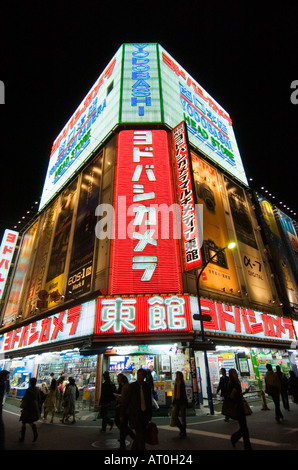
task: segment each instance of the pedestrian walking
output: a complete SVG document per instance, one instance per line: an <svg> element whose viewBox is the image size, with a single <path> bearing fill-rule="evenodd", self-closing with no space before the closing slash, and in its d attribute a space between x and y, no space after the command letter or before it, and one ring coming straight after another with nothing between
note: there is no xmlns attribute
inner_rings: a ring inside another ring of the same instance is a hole
<svg viewBox="0 0 298 470"><path fill-rule="evenodd" d="M40 415L42 415L42 408L46 399L48 392L48 388L45 381L41 384L40 391Z"/></svg>
<svg viewBox="0 0 298 470"><path fill-rule="evenodd" d="M293 370L292 369L289 373L290 377L289 378L288 387L289 385L288 394L292 396L292 401L298 405L298 379Z"/></svg>
<svg viewBox="0 0 298 470"><path fill-rule="evenodd" d="M279 379L277 373L273 371L271 364L267 363L269 364L266 364L267 371L265 375L265 391L267 394L271 396L274 403L275 409L275 419L277 423L281 423L282 419L283 419L283 415L280 409L280 400L281 384Z"/></svg>
<svg viewBox="0 0 298 470"><path fill-rule="evenodd" d="M45 400L44 407L44 420L46 421L49 413L51 414L51 418L50 422L53 423L54 418L56 410L57 410L59 402L59 397L60 393L58 387L56 379L52 379L51 385L50 385L48 394Z"/></svg>
<svg viewBox="0 0 298 470"><path fill-rule="evenodd" d="M128 378L123 374L119 374L117 377L117 380L120 375L120 381L117 398L118 402L117 406L119 411L117 425L120 431L120 450L126 450L126 436L129 435L133 439L135 439L135 434L129 426L128 422L129 420L128 415L124 413L121 420L121 412L122 400L123 396L127 393L129 385ZM118 393L120 388L121 394Z"/></svg>
<svg viewBox="0 0 298 470"><path fill-rule="evenodd" d="M239 426L239 430L232 434L231 439L231 443L235 449L236 444L242 437L244 444L244 450L252 450L249 435L249 431L247 426L246 417L243 404L243 395L247 393L248 389L244 392L242 392L241 384L238 378L237 370L233 369L229 369L229 380L227 390L226 401L225 399L226 405L229 401L233 407L235 414L234 419L238 420Z"/></svg>
<svg viewBox="0 0 298 470"><path fill-rule="evenodd" d="M280 366L277 365L276 368L276 372L279 378L281 386L281 390L280 394L282 399L284 409L288 411L290 411L288 396L288 380L286 376L281 370Z"/></svg>
<svg viewBox="0 0 298 470"><path fill-rule="evenodd" d="M33 432L33 443L37 440L38 436L37 429L35 422L39 420L40 416L40 390L36 385L37 381L34 377L30 379L29 386L24 395L21 402L21 410L22 408L20 419L22 423L21 432L19 440L20 442L24 442L26 431L26 424L29 424Z"/></svg>
<svg viewBox="0 0 298 470"><path fill-rule="evenodd" d="M147 426L151 420L152 414L152 394L150 385L144 381L146 375L145 370L141 368L137 372L137 381L130 383L128 388L122 396L122 404L120 418L123 421L126 415L129 417L129 422L130 426L135 432L135 438L132 445L131 450L145 450L146 448L145 443Z"/></svg>
<svg viewBox="0 0 298 470"><path fill-rule="evenodd" d="M65 423L66 420L68 420L69 416L73 415L73 421L71 422L75 423L76 422L75 415L75 404L76 400L78 397L78 390L75 381L71 376L64 392L63 401L64 412L63 414L62 423Z"/></svg>
<svg viewBox="0 0 298 470"><path fill-rule="evenodd" d="M5 370L1 370L0 373L0 450L5 450L5 428L3 418L3 406L4 404L7 391L7 383L9 379L9 371Z"/></svg>
<svg viewBox="0 0 298 470"><path fill-rule="evenodd" d="M110 425L110 431L113 427L114 423L113 419L110 418L109 413L112 408L112 404L115 404L115 397L116 389L115 385L111 381L110 376L108 371L105 371L103 375L104 380L101 389L101 394L99 404L101 408L100 413L101 411L102 425L101 432L105 434L107 425Z"/></svg>
<svg viewBox="0 0 298 470"><path fill-rule="evenodd" d="M180 437L185 439L186 435L186 410L188 403L187 399L184 379L183 374L180 370L176 372L176 377L174 386L174 390L172 406L173 408L172 412L175 425L179 428L180 432Z"/></svg>
<svg viewBox="0 0 298 470"><path fill-rule="evenodd" d="M217 395L220 391L220 395L223 401L225 400L227 392L227 388L229 380L229 378L226 373L226 369L225 368L221 368L220 371L221 375L219 383L217 389ZM228 422L229 420L228 416L225 416L225 421Z"/></svg>

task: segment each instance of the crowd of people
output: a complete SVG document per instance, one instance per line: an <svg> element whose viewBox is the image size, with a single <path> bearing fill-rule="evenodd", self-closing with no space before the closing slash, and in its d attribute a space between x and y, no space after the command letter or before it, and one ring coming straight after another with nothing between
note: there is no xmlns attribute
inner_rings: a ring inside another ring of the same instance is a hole
<svg viewBox="0 0 298 470"><path fill-rule="evenodd" d="M217 394L220 393L223 403L222 412L227 422L231 419L236 419L239 423L239 430L231 435L231 442L234 448L241 437L243 438L244 446L245 450L252 450L246 419L247 413L246 403L243 397L249 390L242 391L241 383L238 378L238 372L234 369L230 369L227 377L225 368L222 367L220 380L217 389ZM281 423L284 417L280 407L280 399L281 399L285 410L290 411L289 398L290 394L294 403L298 405L298 379L293 370L291 370L288 377L283 373L279 365L276 366L276 372L273 371L272 365L268 363L266 366L267 371L264 378L265 386L265 393L270 396L274 404L275 410L275 419L277 423Z"/></svg>
<svg viewBox="0 0 298 470"><path fill-rule="evenodd" d="M148 430L148 426L151 421L153 407L158 408L154 388L152 371L141 368L132 374L132 382L129 383L125 374L119 373L117 377L118 385L118 390L110 379L109 371L104 372L101 392L100 405L100 416L102 419L102 425L101 432L105 433L108 425L112 430L114 423L118 427L120 432L119 441L120 445L119 450L126 450L126 438L128 435L133 439L131 450L146 450L146 437ZM176 377L174 388L173 403L172 402L174 422L180 431L180 438L186 437L186 415L187 399L183 373L178 370ZM114 408L114 419L111 418L112 411Z"/></svg>
<svg viewBox="0 0 298 470"><path fill-rule="evenodd" d="M74 379L70 376L67 380L62 372L57 380L52 372L47 381L42 383L40 387L37 387L37 379L33 376L29 382L29 386L25 392L20 404L21 412L20 416L21 426L19 442L24 442L26 434L26 430L27 424L31 427L33 435L33 442L37 441L38 435L36 422L43 417L44 421L47 421L48 414L50 417L50 423L53 423L56 412L63 412L61 422L64 423L72 416L75 423L75 403L79 396L79 392ZM2 405L0 409L0 450L5 449L5 432L2 417L2 409L6 396L10 389L9 380L9 371L3 370L0 373L0 402Z"/></svg>
<svg viewBox="0 0 298 470"><path fill-rule="evenodd" d="M118 389L111 380L109 372L104 372L99 404L100 410L99 416L102 420L101 432L105 433L108 425L111 430L115 424L119 430L119 450L126 450L127 435L133 440L131 450L146 450L147 431L152 418L152 409L158 407L154 390L152 371L141 368L132 374L130 384L125 374L119 373L117 377ZM42 416L45 422L50 415L50 422L53 423L56 412L62 413L61 423L65 423L71 416L75 423L75 403L79 396L79 392L74 379L70 376L67 380L62 372L59 378L55 379L54 374L50 374L48 381L37 387L37 380L33 376L30 380L29 385L21 401L21 428L19 441L24 442L27 424L31 427L33 435L33 443L38 439L36 423ZM232 419L237 420L240 428L230 437L233 448L242 437L245 450L252 450L246 419L248 413L247 404L243 397L250 389L243 391L236 369L230 369L228 375L223 367L217 390L221 395L223 402L222 413L225 417L225 421ZM280 404L281 399L285 410L290 411L289 396L292 396L292 402L298 405L298 379L294 372L290 370L288 378L277 364L275 373L271 364L266 364L265 385L265 393L271 397L275 408L275 419L278 424L283 421L283 415ZM176 426L179 430L181 439L186 437L186 410L188 403L183 373L177 370L174 387L171 415L171 426ZM0 373L0 450L4 450L5 433L2 417L2 410L5 398L9 390L9 372L3 369Z"/></svg>

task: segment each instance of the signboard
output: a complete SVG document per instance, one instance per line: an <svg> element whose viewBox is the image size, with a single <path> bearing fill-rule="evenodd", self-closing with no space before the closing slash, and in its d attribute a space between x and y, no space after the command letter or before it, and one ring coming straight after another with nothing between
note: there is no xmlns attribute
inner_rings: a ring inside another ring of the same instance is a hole
<svg viewBox="0 0 298 470"><path fill-rule="evenodd" d="M227 335L231 335L234 337L247 337L252 340L256 339L280 341L292 341L296 339L293 323L291 319L260 312L232 305L222 303L211 300L201 299L201 306L202 314L207 314L211 316L211 321L204 323L204 331L212 333L217 333ZM190 297L190 306L192 315L198 313L198 302L196 297ZM192 319L194 331L200 331L200 322Z"/></svg>
<svg viewBox="0 0 298 470"><path fill-rule="evenodd" d="M276 269L277 269L280 275L281 285L286 294L292 308L296 311L298 310L298 287L296 283L295 276L290 263L287 250L283 240L282 235L276 221L273 208L269 201L259 194L257 196L265 223L265 231L270 246Z"/></svg>
<svg viewBox="0 0 298 470"><path fill-rule="evenodd" d="M174 128L177 122L185 121L188 133L189 142L193 145L205 155L215 162L243 183L248 184L232 125L232 120L229 115L207 92L198 82L191 77L187 71L159 45L159 57L161 74L164 120L170 127Z"/></svg>
<svg viewBox="0 0 298 470"><path fill-rule="evenodd" d="M230 212L232 216L237 241L237 245L241 258L247 292L250 300L265 304L270 304L274 298L273 292L268 279L268 275L261 254L254 231L248 204L244 190L238 185L228 178L224 177L225 186L228 197Z"/></svg>
<svg viewBox="0 0 298 470"><path fill-rule="evenodd" d="M97 301L93 300L61 312L53 316L42 319L8 332L0 337L0 352L3 353L10 351L21 350L29 348L38 347L47 344L52 344L58 342L93 334L94 329L95 307Z"/></svg>
<svg viewBox="0 0 298 470"><path fill-rule="evenodd" d="M202 261L200 249L202 241L202 237L200 238L199 233L201 234L202 227L199 227L199 216L197 212L196 197L193 191L193 186L192 167L188 149L186 131L184 121L174 128L172 134L174 145L174 154L176 174L176 181L178 193L178 198L181 214L182 238L182 242L184 257L184 265L186 271L198 268L202 265Z"/></svg>
<svg viewBox="0 0 298 470"><path fill-rule="evenodd" d="M6 283L12 260L17 242L18 236L18 232L9 229L5 229L0 248L0 301L2 298Z"/></svg>
<svg viewBox="0 0 298 470"><path fill-rule="evenodd" d="M95 329L95 334L103 335L104 334L126 334L130 335L140 333L175 332L187 332L192 329L191 324L189 304L189 299L187 295L179 296L175 295L171 296L156 295L150 296L98 298L97 305Z"/></svg>
<svg viewBox="0 0 298 470"><path fill-rule="evenodd" d="M161 46L155 43L136 43L122 45L71 117L53 143L39 209L43 208L66 184L71 176L80 168L105 140L118 124L130 124L165 123L173 129L178 122L185 121L190 143L246 185L247 181L235 137L230 116Z"/></svg>
<svg viewBox="0 0 298 470"><path fill-rule="evenodd" d="M223 204L223 197L222 188L218 178L220 173L212 166L208 163L192 153L191 156L194 175L194 179L198 203L203 205L203 247L204 261L207 262L217 253L219 253L210 262L202 274L200 281L200 286L204 288L232 293L236 296L240 296L240 287L232 251L228 249L222 251L222 249L228 245L231 239L227 226L226 217L227 216Z"/></svg>
<svg viewBox="0 0 298 470"><path fill-rule="evenodd" d="M175 229L175 209L170 163L167 133L161 130L132 130L119 132L117 146L114 203L115 216L114 221L114 232L111 242L110 294L117 294L150 293L154 292L167 293L171 292L182 293L180 261Z"/></svg>
<svg viewBox="0 0 298 470"><path fill-rule="evenodd" d="M66 183L103 141L106 136L108 135L118 122L119 116L120 85L121 69L122 46L100 76L55 140L52 147L50 158L39 209L42 209L49 201Z"/></svg>
<svg viewBox="0 0 298 470"><path fill-rule="evenodd" d="M161 101L159 73L157 54L157 44L151 44L146 43L142 44L124 44L124 55L122 83L122 95L121 108L120 112L121 116L120 121L123 123L147 123L162 122L161 109Z"/></svg>
<svg viewBox="0 0 298 470"><path fill-rule="evenodd" d="M9 323L13 322L18 314L21 304L22 296L24 292L25 286L25 282L28 271L32 257L32 253L37 230L38 222L36 222L23 236L22 242L13 279L12 285L10 291L3 319L4 323Z"/></svg>

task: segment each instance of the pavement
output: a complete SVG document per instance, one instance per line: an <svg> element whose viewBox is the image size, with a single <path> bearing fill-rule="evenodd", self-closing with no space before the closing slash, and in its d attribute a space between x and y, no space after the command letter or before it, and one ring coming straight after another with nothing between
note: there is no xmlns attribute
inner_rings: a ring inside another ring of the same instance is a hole
<svg viewBox="0 0 298 470"><path fill-rule="evenodd" d="M25 442L21 445L18 441L18 434L20 427L19 419L20 413L19 400L7 398L4 408L4 418L6 434L6 448L13 451L28 450L78 450L101 451L101 456L116 455L119 447L119 431L116 426L101 434L101 421L98 417L98 412L88 408L78 410L76 414L76 423L71 425L71 420L66 424L60 423L61 415L55 415L54 424L40 420L37 424L39 435L37 442L32 446L31 430L28 429ZM159 433L159 444L155 446L147 446L147 451L152 455L162 454L166 453L171 454L187 455L192 452L193 457L202 451L211 450L233 450L230 441L231 434L239 428L237 421L225 422L220 410L220 403L215 408L214 415L210 415L208 407L204 406L199 409L189 409L187 415L187 438L180 439L178 427L170 427L169 411L162 409L155 411L152 421L156 422ZM276 424L274 417L274 407L271 401L267 400L269 410L263 410L263 404L259 399L249 402L253 412L247 419L251 442L254 450L298 450L298 405L290 404L291 412L283 411L285 419L282 425ZM237 445L237 450L243 450L243 444L241 440ZM126 443L129 451L131 442L129 437ZM126 455L131 453L126 451Z"/></svg>

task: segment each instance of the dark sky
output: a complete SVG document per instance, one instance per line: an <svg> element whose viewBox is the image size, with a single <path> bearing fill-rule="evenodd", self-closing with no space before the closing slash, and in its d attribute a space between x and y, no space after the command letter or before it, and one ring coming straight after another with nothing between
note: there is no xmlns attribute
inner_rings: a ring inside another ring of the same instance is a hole
<svg viewBox="0 0 298 470"><path fill-rule="evenodd" d="M204 1L170 2L166 1L138 2L131 0L124 2L91 1L77 2L29 0L25 2L2 2L1 10L0 53L1 61L0 78L5 84L5 105L0 106L1 130L1 176L0 239L4 228L19 220L41 195L53 141L122 43L129 42L158 42L207 90L209 94L228 111L233 121L234 130L248 178L254 178L253 186L258 190L262 186L298 214L297 193L298 105L291 102L291 83L298 79L298 9L297 2L222 2Z"/></svg>

